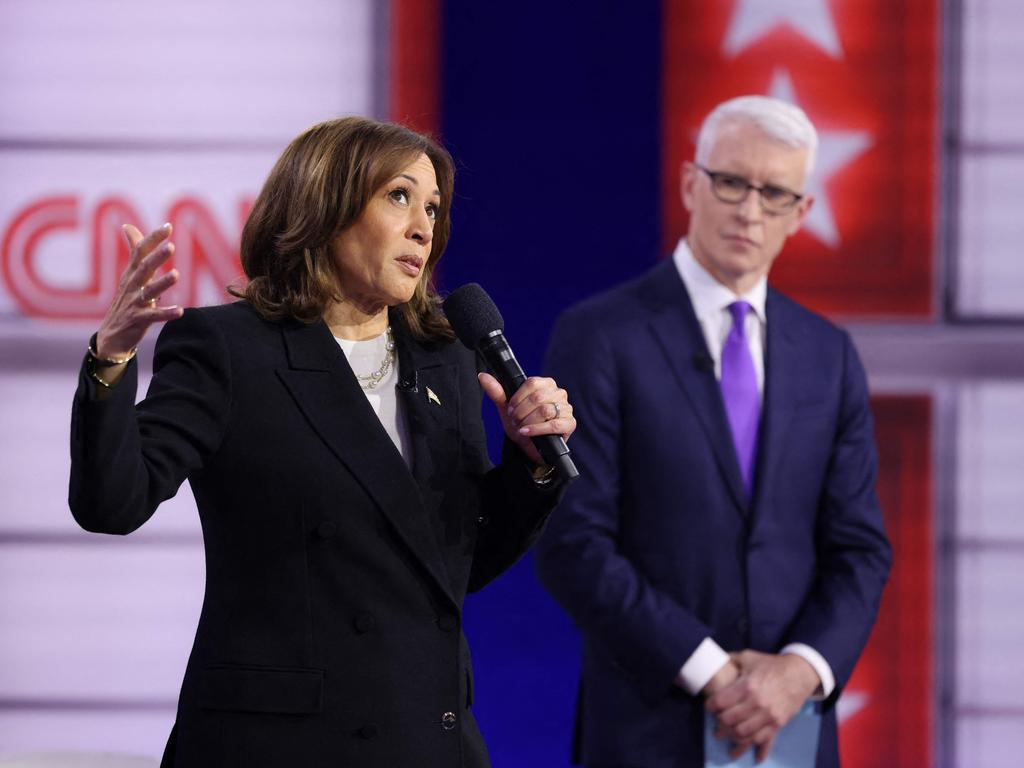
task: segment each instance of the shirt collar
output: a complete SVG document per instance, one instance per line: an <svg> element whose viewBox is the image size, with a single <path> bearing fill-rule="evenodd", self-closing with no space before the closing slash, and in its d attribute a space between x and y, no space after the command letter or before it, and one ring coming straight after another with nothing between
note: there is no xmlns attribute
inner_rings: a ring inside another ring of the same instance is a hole
<svg viewBox="0 0 1024 768"><path fill-rule="evenodd" d="M765 309L767 289L767 278L763 277L745 294L738 296L715 279L694 257L685 238L680 238L672 257L677 270L687 289L699 320L703 321L727 309L729 305L739 299L748 303L763 325L766 321Z"/></svg>

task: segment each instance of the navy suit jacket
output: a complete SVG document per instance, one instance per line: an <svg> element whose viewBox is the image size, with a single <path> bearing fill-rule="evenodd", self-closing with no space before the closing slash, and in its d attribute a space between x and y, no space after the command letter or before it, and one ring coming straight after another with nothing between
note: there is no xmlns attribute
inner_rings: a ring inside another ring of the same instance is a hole
<svg viewBox="0 0 1024 768"><path fill-rule="evenodd" d="M453 768L483 768L490 764L471 710L472 682L468 646L461 630L463 599L511 565L529 546L558 498L559 487L536 488L521 452L509 448L503 465L492 468L487 456L474 354L458 343L417 341L392 314L401 378L398 394L406 410L414 460L411 472L378 420L325 323L267 322L246 302L186 311L183 318L167 324L157 341L152 382L146 399L135 406L135 363L115 389L103 394L83 370L74 402L70 502L76 521L93 532L128 533L144 523L187 477L202 521L207 564L205 600L163 765L212 768L449 766Z"/></svg>
<svg viewBox="0 0 1024 768"><path fill-rule="evenodd" d="M767 297L766 369L758 464L752 501L744 490L723 403L703 334L676 266L670 258L637 279L567 310L554 329L547 362L548 371L571 393L579 425L571 446L581 474L551 519L536 551L540 579L582 630L583 654L575 758L589 766L703 766L702 701L673 684L681 666L706 636L730 652L747 648L774 653L791 641L809 644L824 656L835 674L838 687L825 706L818 765L838 764L833 705L868 638L892 558L875 492L877 461L865 374L847 333L770 288Z"/></svg>

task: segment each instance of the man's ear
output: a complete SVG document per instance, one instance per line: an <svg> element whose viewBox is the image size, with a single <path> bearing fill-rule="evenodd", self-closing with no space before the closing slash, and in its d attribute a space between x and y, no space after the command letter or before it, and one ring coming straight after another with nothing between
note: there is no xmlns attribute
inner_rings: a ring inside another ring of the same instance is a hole
<svg viewBox="0 0 1024 768"><path fill-rule="evenodd" d="M692 212L693 201L695 192L695 185L697 181L697 170L692 162L685 161L681 167L680 188L682 202L684 207L688 212Z"/></svg>
<svg viewBox="0 0 1024 768"><path fill-rule="evenodd" d="M793 235L801 228L809 213L815 201L815 197L811 194L807 194L800 201L797 208L796 214L787 230L787 237Z"/></svg>

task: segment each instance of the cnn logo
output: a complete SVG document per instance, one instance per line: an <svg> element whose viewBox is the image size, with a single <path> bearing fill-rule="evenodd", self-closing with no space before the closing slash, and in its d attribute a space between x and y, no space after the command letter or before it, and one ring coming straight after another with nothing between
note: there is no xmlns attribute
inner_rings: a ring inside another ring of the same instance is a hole
<svg viewBox="0 0 1024 768"><path fill-rule="evenodd" d="M100 200L89 215L78 195L44 197L29 203L16 213L4 233L0 265L7 290L21 312L29 316L59 319L96 319L103 316L115 292L120 275L128 262L129 250L121 231L122 224L132 223L144 231L151 229L130 202L121 197L109 196ZM201 303L201 296L210 296L211 286L223 296L225 286L242 280L237 236L227 237L207 205L195 198L186 196L173 200L161 222L168 221L174 226L175 254L170 264L181 272L181 281L165 296L168 302L186 306ZM39 269L39 256L48 238L62 234L88 235L85 250L87 280L73 287L57 284ZM245 199L237 204L237 234L247 218L253 199Z"/></svg>

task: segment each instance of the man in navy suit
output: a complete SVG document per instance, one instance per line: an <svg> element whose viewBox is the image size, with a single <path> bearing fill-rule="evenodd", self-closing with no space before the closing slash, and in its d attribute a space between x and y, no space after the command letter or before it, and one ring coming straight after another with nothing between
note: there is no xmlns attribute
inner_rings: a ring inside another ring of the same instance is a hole
<svg viewBox="0 0 1024 768"><path fill-rule="evenodd" d="M722 103L704 120L694 161L684 164L681 189L691 226L671 256L639 278L569 309L555 327L547 361L552 376L573 393L578 424L573 450L581 474L552 518L536 553L540 579L581 629L583 654L574 759L586 766L652 768L704 765L705 711L735 756L752 749L759 761L770 753L779 730L811 701L819 701L820 723L811 762L820 768L839 765L834 704L868 638L892 560L874 487L877 461L865 373L847 333L767 286L768 273L788 237L799 229L814 201L804 190L817 147L817 133L801 109L774 99L750 95Z"/></svg>

